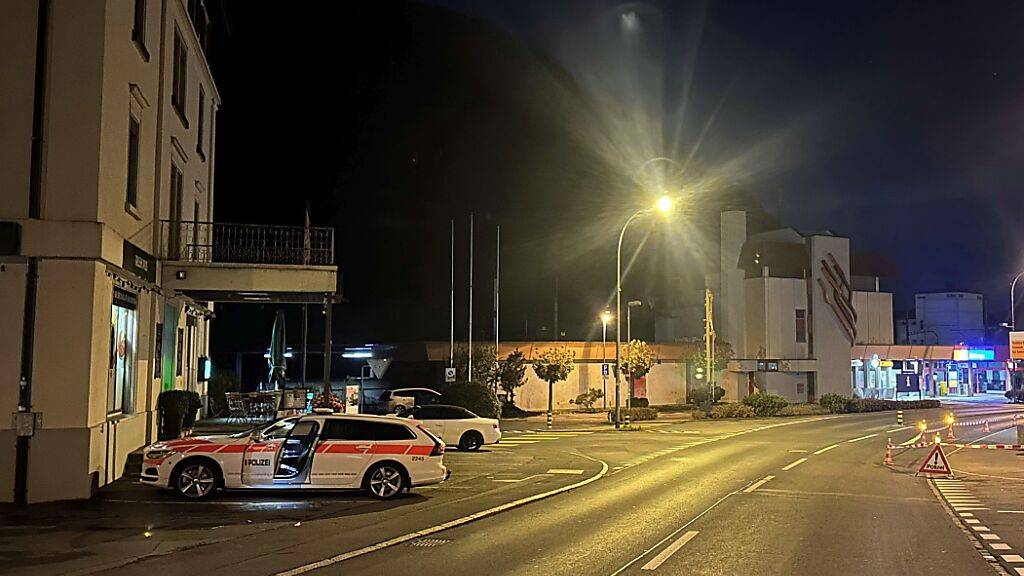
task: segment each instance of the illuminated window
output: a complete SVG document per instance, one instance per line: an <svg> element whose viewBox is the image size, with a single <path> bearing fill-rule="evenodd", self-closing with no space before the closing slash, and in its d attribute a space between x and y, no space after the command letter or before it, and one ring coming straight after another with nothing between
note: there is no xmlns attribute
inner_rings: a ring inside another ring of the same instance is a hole
<svg viewBox="0 0 1024 576"><path fill-rule="evenodd" d="M136 345L137 330L136 325L137 294L114 287L111 313L109 375L107 393L107 413L111 415L132 413L134 409Z"/></svg>

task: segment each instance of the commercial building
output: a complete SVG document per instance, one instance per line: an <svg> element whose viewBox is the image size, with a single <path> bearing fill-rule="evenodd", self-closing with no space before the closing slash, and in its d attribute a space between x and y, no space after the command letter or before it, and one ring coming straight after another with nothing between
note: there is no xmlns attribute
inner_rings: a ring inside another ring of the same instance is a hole
<svg viewBox="0 0 1024 576"><path fill-rule="evenodd" d="M0 418L0 501L34 502L86 497L121 475L127 454L156 438L158 394L165 389L205 391L209 329L216 301L333 302L337 284L332 230L213 223L216 117L221 100L206 57L223 23L219 3L208 0L97 0L88 2L15 0L6 2L0 25L0 115L0 310L0 365L14 368L0 384L0 413L14 415Z"/></svg>
<svg viewBox="0 0 1024 576"><path fill-rule="evenodd" d="M896 343L916 345L984 345L985 335L985 316L983 294L956 291L951 292L919 293L915 295L914 317L896 320Z"/></svg>

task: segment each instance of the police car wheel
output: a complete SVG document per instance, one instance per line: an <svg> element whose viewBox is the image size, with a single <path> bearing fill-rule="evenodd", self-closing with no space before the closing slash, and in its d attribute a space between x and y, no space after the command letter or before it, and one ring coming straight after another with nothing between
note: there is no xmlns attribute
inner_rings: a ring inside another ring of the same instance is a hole
<svg viewBox="0 0 1024 576"><path fill-rule="evenodd" d="M205 462L197 461L187 464L177 471L174 480L174 488L181 495L190 499L202 499L207 497L215 491L217 486L217 475L212 466Z"/></svg>
<svg viewBox="0 0 1024 576"><path fill-rule="evenodd" d="M372 496L379 499L388 499L394 497L406 488L406 482L404 474L396 465L385 463L377 466L368 473L366 483L366 487Z"/></svg>
<svg viewBox="0 0 1024 576"><path fill-rule="evenodd" d="M483 439L479 432L473 431L468 431L461 436L459 443L459 449L462 451L474 451L480 448L483 443Z"/></svg>

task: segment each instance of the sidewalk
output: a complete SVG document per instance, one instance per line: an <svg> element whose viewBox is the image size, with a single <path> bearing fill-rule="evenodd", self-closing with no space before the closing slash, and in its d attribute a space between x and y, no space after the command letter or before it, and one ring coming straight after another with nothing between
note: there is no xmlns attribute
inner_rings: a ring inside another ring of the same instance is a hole
<svg viewBox="0 0 1024 576"><path fill-rule="evenodd" d="M553 415L553 423L552 430L608 430L614 427L609 423L607 413L603 411L596 413L557 413ZM545 414L523 418L501 419L501 430L547 430ZM642 427L653 427L667 425L692 420L690 412L668 412L659 414L656 420L647 420L633 423Z"/></svg>

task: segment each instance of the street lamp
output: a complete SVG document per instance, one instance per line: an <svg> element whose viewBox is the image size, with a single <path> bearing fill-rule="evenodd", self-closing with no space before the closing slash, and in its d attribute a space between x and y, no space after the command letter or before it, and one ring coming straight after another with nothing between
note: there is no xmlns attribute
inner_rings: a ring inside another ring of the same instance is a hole
<svg viewBox="0 0 1024 576"><path fill-rule="evenodd" d="M1012 331L1016 330L1015 319L1015 288L1016 284L1024 274L1024 271L1022 271L1016 275L1011 284L1010 295L1010 315L1011 315L1009 328Z"/></svg>
<svg viewBox="0 0 1024 576"><path fill-rule="evenodd" d="M638 300L637 300L627 302L627 346L631 346L632 339L631 336L631 312L633 308L641 306L643 304ZM629 379L629 387L626 401L627 409L631 407L631 401L634 390L634 379L633 379L632 370ZM630 348L628 353L632 354L632 349Z"/></svg>
<svg viewBox="0 0 1024 576"><path fill-rule="evenodd" d="M605 373L605 367L607 363L606 345L607 333L607 326L613 317L610 311L606 310L601 313L600 317L602 324L602 374L603 394L602 399L603 409L607 410L607 376Z"/></svg>
<svg viewBox="0 0 1024 576"><path fill-rule="evenodd" d="M621 253L624 235L630 223L637 218L653 211L658 211L666 215L672 211L674 203L670 197L665 195L660 197L654 207L640 209L630 216L623 225L618 239L616 259L616 318L621 318L621 290L622 286ZM621 322L617 322L616 326L614 375L615 379L615 428L620 430L620 400Z"/></svg>

